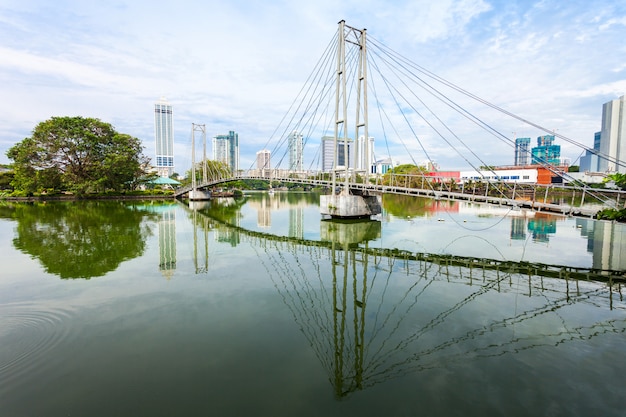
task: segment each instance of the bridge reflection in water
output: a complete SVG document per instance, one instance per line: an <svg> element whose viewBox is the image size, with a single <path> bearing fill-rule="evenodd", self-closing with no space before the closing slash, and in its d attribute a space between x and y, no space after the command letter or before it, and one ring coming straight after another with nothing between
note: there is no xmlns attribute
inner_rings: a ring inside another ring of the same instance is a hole
<svg viewBox="0 0 626 417"><path fill-rule="evenodd" d="M626 304L623 297L623 286L626 279L623 272L571 268L548 265L496 261L370 248L368 243L381 236L381 224L375 221L355 222L321 221L320 241L311 241L297 237L277 236L246 230L214 217L202 210L191 212L200 237L205 236L209 230L230 236L238 244L248 244L258 253L258 258L325 370L338 398L386 381L431 369L541 349L558 350L577 343L586 344L599 337L626 331ZM196 253L208 254L208 249Z"/></svg>

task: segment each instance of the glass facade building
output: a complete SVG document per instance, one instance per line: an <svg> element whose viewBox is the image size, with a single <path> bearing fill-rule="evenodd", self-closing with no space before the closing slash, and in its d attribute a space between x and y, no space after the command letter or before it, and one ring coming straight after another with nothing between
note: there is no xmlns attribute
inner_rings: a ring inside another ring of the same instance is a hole
<svg viewBox="0 0 626 417"><path fill-rule="evenodd" d="M298 131L294 131L288 136L289 158L289 170L292 171L298 171L298 172L303 170L303 135L297 132Z"/></svg>
<svg viewBox="0 0 626 417"><path fill-rule="evenodd" d="M213 157L214 160L226 163L230 168L232 173L236 173L239 169L239 157L238 134L232 130L226 135L217 135L213 137L212 145Z"/></svg>
<svg viewBox="0 0 626 417"><path fill-rule="evenodd" d="M347 166L348 168L352 168L352 161L353 143L352 139L347 139L347 156L346 153L346 140L339 138L337 140L337 146L335 150L334 143L334 136L324 136L322 139L322 170L326 172L332 171L334 166L335 151L337 152L337 166Z"/></svg>
<svg viewBox="0 0 626 417"><path fill-rule="evenodd" d="M599 159L597 154L600 150L601 131L594 134L594 143L593 150L586 150L585 155L580 158L579 168L580 172L599 172Z"/></svg>
<svg viewBox="0 0 626 417"><path fill-rule="evenodd" d="M554 145L555 135L546 135L537 137L537 146L532 148L531 152L532 156L531 164L548 164L557 166L561 164L560 155L560 145Z"/></svg>
<svg viewBox="0 0 626 417"><path fill-rule="evenodd" d="M530 150L530 146L531 138L528 137L516 138L515 143L515 157L514 166L523 166L530 165L530 157L531 153Z"/></svg>

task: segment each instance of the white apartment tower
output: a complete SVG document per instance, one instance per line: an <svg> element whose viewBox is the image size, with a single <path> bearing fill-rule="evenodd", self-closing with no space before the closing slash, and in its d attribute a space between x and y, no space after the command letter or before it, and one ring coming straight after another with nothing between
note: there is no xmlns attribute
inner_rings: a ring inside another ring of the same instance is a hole
<svg viewBox="0 0 626 417"><path fill-rule="evenodd" d="M357 140L356 145L356 150L358 157L356 159L356 170L366 172L372 173L372 165L375 160L374 155L374 138L369 136L369 140L366 142L365 138L362 134Z"/></svg>
<svg viewBox="0 0 626 417"><path fill-rule="evenodd" d="M158 174L162 177L168 177L173 174L174 164L173 146L174 142L172 107L166 99L163 97L155 103L155 145L156 167Z"/></svg>
<svg viewBox="0 0 626 417"><path fill-rule="evenodd" d="M603 105L602 118L602 126L600 140L600 154L598 170L601 172L615 172L626 173L626 96L623 96L618 99L612 100ZM610 158L607 161L606 157ZM618 161L619 165L615 162Z"/></svg>
<svg viewBox="0 0 626 417"><path fill-rule="evenodd" d="M303 135L297 132L298 131L294 131L288 136L289 158L289 170L299 172L303 170Z"/></svg>
<svg viewBox="0 0 626 417"><path fill-rule="evenodd" d="M256 154L257 169L262 172L262 173L267 172L271 169L271 152L268 150L263 149L265 150L258 151Z"/></svg>

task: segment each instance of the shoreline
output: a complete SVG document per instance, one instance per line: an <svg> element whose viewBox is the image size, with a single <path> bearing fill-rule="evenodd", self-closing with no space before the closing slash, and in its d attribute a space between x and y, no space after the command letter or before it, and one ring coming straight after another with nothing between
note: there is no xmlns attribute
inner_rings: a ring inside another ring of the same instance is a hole
<svg viewBox="0 0 626 417"><path fill-rule="evenodd" d="M165 200L176 199L174 195L122 195L100 196L81 197L70 195L66 195L62 196L43 196L21 197L0 197L0 202L6 201L17 202L34 202L57 201L78 201L101 200Z"/></svg>

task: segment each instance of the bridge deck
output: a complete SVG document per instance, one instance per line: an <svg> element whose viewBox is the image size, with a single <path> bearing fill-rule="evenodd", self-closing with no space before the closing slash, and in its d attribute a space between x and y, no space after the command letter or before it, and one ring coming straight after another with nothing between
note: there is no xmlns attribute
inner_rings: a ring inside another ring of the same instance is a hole
<svg viewBox="0 0 626 417"><path fill-rule="evenodd" d="M526 209L536 211L569 216L594 217L598 211L598 207L577 206L565 204L545 203L532 197L528 197L520 193L514 198L509 198L505 196L493 196L481 189L478 193L476 188L470 189L464 189L460 192L448 190L442 186L439 190L432 188L420 188L406 187L399 181L390 181L392 185L387 185L380 183L350 183L349 187L353 190L372 193L386 193L415 196L429 198L472 202L509 207L515 210L520 209ZM327 188L331 188L333 183L327 179L320 179L308 177L288 176L274 176L270 178L263 176L240 175L215 179L198 185L196 189L205 189L229 182L248 179L270 181L284 181ZM179 188L175 192L176 198L181 198L193 188L188 186ZM617 204L619 204L620 194L617 194Z"/></svg>

